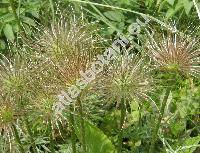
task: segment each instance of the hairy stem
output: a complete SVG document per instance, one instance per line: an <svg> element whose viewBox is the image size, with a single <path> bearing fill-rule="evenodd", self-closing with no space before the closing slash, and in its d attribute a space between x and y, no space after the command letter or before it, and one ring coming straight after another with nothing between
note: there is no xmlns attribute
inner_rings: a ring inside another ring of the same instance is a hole
<svg viewBox="0 0 200 153"><path fill-rule="evenodd" d="M170 92L171 88L168 87L165 94L162 105L161 109L160 113L161 111L160 117L159 115L158 121L156 125L155 131L154 131L152 139L150 148L149 153L155 153L154 148L155 150L155 144L157 140L157 136L160 126L164 113L167 102Z"/></svg>
<svg viewBox="0 0 200 153"><path fill-rule="evenodd" d="M84 119L83 108L82 103L80 99L80 95L77 99L77 103L79 108L80 121L81 125L81 137L82 145L83 153L86 153L86 149L85 134L85 126Z"/></svg>
<svg viewBox="0 0 200 153"><path fill-rule="evenodd" d="M126 111L125 106L125 102L124 98L121 99L121 105L120 103L121 106L120 108L121 110L120 126L120 129L118 139L118 153L121 153L122 151L123 137L123 126L125 119Z"/></svg>

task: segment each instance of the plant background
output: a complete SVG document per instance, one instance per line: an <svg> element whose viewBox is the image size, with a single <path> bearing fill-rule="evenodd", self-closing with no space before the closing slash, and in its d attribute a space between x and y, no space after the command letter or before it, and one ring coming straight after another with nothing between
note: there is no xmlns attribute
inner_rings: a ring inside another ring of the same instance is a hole
<svg viewBox="0 0 200 153"><path fill-rule="evenodd" d="M51 93L54 91L46 91L45 85L51 83L60 87L62 83L52 80L56 72L55 68L36 56L33 50L37 50L37 46L30 46L34 49L23 47L29 45L29 39L36 41L38 30L42 27L48 27L60 20L59 9L63 12L63 16L67 14L66 12L71 12L69 5L73 7L73 14L78 14L84 13L84 18L88 23L97 22L96 29L99 37L104 40L102 44L104 48L108 47L113 41L118 38L117 33L119 31L131 39L131 44L139 46L135 52L143 52L144 48L143 43L146 39L145 29L143 26L140 34L136 37L129 34L130 25L138 19L144 20L139 14L141 13L162 22L166 25L174 26L183 33L196 30L190 36L195 37L200 37L199 24L200 18L192 0L95 0L91 1L69 0L58 1L50 0L0 0L0 47L1 63L8 65L10 60L16 71L6 71L1 67L1 91L6 94L2 94L0 111L1 119L4 118L4 122L0 122L1 131L0 140L0 152L62 152L60 153L72 152L71 142L73 139L72 131L70 127L70 110L63 114L64 119L57 121L55 126L51 114L52 103L56 102L56 97ZM189 79L184 79L177 77L176 79L175 90L171 91L167 100L167 106L159 129L155 152L186 153L200 152L199 146L200 138L199 132L200 128L200 82L199 78ZM118 144L120 117L121 113L115 101L109 101L95 93L89 95L82 99L83 103L84 117L79 115L75 115L75 145L78 152L82 152L81 123L82 117L85 122L85 144L88 148L87 152L96 153L109 153L116 152ZM141 102L131 101L127 110L125 126L123 133L123 152L128 153L137 152L147 153L151 144L153 130L154 132L157 115L146 100ZM158 106L159 109L167 88L163 87L156 90L151 96ZM165 33L165 28L153 20L148 26L160 34ZM34 61L32 69L26 71L26 64L32 63L29 61ZM48 71L47 77L44 77L42 71ZM198 9L200 9L200 2L196 0ZM162 78L161 73L156 76ZM22 75L20 69L24 70ZM166 73L164 77L168 77Z"/></svg>

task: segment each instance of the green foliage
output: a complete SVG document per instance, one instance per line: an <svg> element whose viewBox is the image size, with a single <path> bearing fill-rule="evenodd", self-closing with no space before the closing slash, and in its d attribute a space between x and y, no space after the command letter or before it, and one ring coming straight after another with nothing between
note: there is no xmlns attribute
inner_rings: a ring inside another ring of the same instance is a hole
<svg viewBox="0 0 200 153"><path fill-rule="evenodd" d="M141 153L183 153L199 153L200 143L200 83L199 76L200 70L199 15L200 2L196 0L196 6L193 0L100 0L96 1L76 0L55 1L51 0L0 0L0 52L5 53L0 55L0 153L12 152L55 153ZM58 101L58 95L61 91L66 90L80 77L80 71L85 71L98 54L102 54L111 44L110 37L113 41L118 39L118 32L128 38L130 43L125 47L130 49L127 55L124 48L119 48L120 52L112 62L104 67L103 71L99 73L93 81L85 88L74 102L64 106L63 114L55 114L54 106ZM134 27L148 19L148 23L141 25L140 33L136 35L129 33ZM172 24L180 31L175 33L170 29ZM181 35L186 35L193 39L187 39Z"/></svg>
<svg viewBox="0 0 200 153"><path fill-rule="evenodd" d="M9 41L13 43L15 41L17 41L19 34L26 35L31 35L32 33L32 28L36 26L38 21L40 21L40 12L41 6L45 4L45 1L35 0L30 0L26 1L22 0L18 1L19 0L1 0L0 3L0 39L1 43L0 48L0 52L1 52L6 49L5 42Z"/></svg>
<svg viewBox="0 0 200 153"><path fill-rule="evenodd" d="M87 121L85 121L85 134L86 144L88 149L87 150L88 153L116 153L115 147L114 147L112 143L106 135L98 128L94 125ZM80 131L81 127L80 124L79 126L80 118L76 118L77 124L76 132L79 139L80 139Z"/></svg>

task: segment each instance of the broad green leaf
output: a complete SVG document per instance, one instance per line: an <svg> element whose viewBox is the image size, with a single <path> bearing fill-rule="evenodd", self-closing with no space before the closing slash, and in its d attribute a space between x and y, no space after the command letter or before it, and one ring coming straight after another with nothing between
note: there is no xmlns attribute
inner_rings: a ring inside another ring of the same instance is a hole
<svg viewBox="0 0 200 153"><path fill-rule="evenodd" d="M4 33L6 37L9 41L14 41L14 37L15 39L12 27L10 24L6 24L3 29Z"/></svg>
<svg viewBox="0 0 200 153"><path fill-rule="evenodd" d="M108 18L113 21L118 21L119 22L124 20L124 16L121 12L117 11L108 11L103 14Z"/></svg>
<svg viewBox="0 0 200 153"><path fill-rule="evenodd" d="M87 153L116 153L116 152L115 148L112 143L106 135L98 128L89 122L85 120L85 140L87 148ZM80 119L78 118L76 118L77 123L76 130L77 137L80 139Z"/></svg>

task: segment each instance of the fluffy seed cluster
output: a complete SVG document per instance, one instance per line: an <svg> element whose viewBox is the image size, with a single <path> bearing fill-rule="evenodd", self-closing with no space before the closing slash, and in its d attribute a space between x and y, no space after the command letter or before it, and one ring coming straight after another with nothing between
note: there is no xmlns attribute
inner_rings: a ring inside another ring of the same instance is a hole
<svg viewBox="0 0 200 153"><path fill-rule="evenodd" d="M148 99L148 95L147 94L154 90L153 83L153 81L150 72L150 70L148 66L144 60L145 59L135 55L119 55L108 67L102 75L101 75L99 80L97 84L97 92L100 91L101 95L103 95L108 99L112 101L114 100L115 101L120 102L121 98L125 97L130 100L134 100L139 101L143 99Z"/></svg>
<svg viewBox="0 0 200 153"><path fill-rule="evenodd" d="M17 119L18 118L19 118L24 114L25 110L25 104L27 97L24 93L25 93L26 89L26 80L25 78L26 72L24 69L24 65L22 61L21 62L19 58L16 57L12 59L14 60L8 60L3 54L2 57L0 61L0 131L4 131L7 135L11 130L11 124L15 123Z"/></svg>
<svg viewBox="0 0 200 153"><path fill-rule="evenodd" d="M161 38L154 38L148 41L148 45L147 46L148 50L147 53L151 58L156 67L162 70L173 71L174 71L186 76L190 75L196 77L198 77L200 73L200 48L199 43L200 45L200 39L198 38L191 38L190 36L182 34L171 33L166 35Z"/></svg>
<svg viewBox="0 0 200 153"><path fill-rule="evenodd" d="M60 20L56 23L51 25L50 28L44 28L42 34L38 37L34 48L37 48L38 53L43 55L47 59L49 59L50 63L57 69L64 80L68 84L73 84L76 79L80 77L80 70L85 71L88 66L92 61L93 59L101 50L99 37L95 34L97 29L94 23L89 23L83 19L72 15L70 15L67 17L60 16Z"/></svg>

